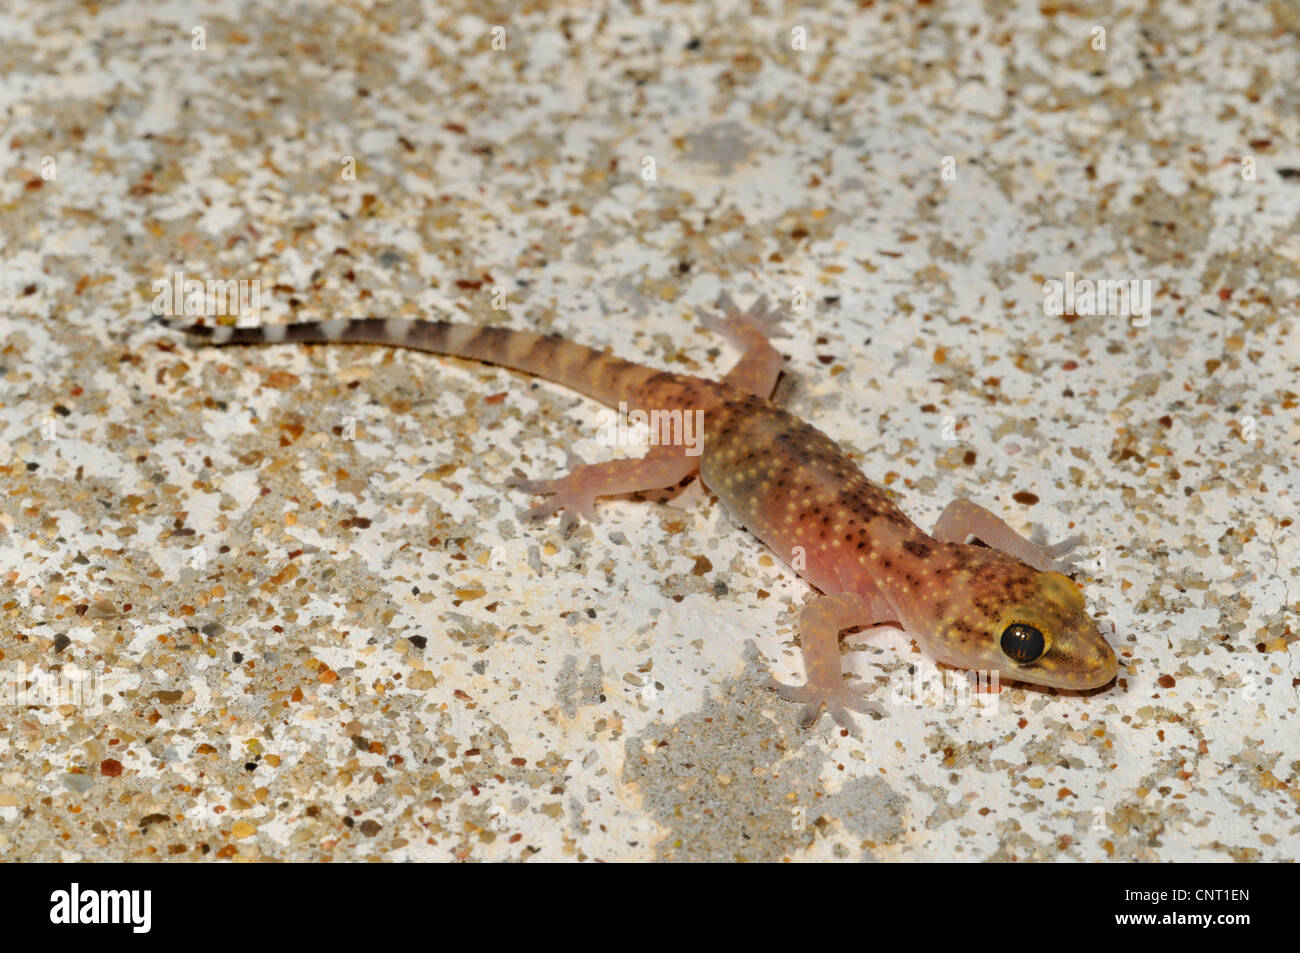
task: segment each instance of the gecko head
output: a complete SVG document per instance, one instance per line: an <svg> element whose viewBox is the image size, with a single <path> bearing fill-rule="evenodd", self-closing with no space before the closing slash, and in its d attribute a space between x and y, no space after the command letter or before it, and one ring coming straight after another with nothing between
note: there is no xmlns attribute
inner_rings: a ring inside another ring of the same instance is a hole
<svg viewBox="0 0 1300 953"><path fill-rule="evenodd" d="M1083 605L1083 594L1072 580L1058 572L1036 572L1031 569L1032 577L1022 597L1002 608L987 634L997 655L997 669L1009 679L1058 688L1084 690L1108 685L1120 668L1114 652Z"/></svg>
<svg viewBox="0 0 1300 953"><path fill-rule="evenodd" d="M1087 690L1101 687L1114 680L1119 666L1114 652L1086 610L1081 590L1071 579L1057 572L1040 572L999 553L992 563L966 580L971 589L957 603L968 608L960 618L948 618L941 622L935 649L941 660L964 667L997 670L1000 676L1009 680L1071 690Z"/></svg>
<svg viewBox="0 0 1300 953"><path fill-rule="evenodd" d="M1118 669L1115 653L1086 611L1081 591L1073 581L1058 572L1039 572L1030 570L1032 577L1026 596L1004 607L988 633L998 657L998 669L1006 678L1057 688L1084 690L1102 687L1114 679Z"/></svg>

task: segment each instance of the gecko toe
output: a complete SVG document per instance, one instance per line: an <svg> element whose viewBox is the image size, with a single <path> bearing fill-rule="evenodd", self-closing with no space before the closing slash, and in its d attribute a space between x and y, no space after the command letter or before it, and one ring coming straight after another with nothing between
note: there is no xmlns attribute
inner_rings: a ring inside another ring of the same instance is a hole
<svg viewBox="0 0 1300 953"><path fill-rule="evenodd" d="M1083 541L1083 537L1077 534L1055 544L1048 545L1044 545L1045 552L1055 557L1059 557L1069 553L1072 549Z"/></svg>
<svg viewBox="0 0 1300 953"><path fill-rule="evenodd" d="M770 678L764 682L765 687L774 691L784 700L804 703L798 715L800 727L812 727L817 721L823 706L838 725L854 733L857 728L849 711L884 717L880 707L847 686L827 687L813 684L793 685Z"/></svg>
<svg viewBox="0 0 1300 953"><path fill-rule="evenodd" d="M696 307L695 310L703 325L707 329L716 333L722 333L725 326L725 320L714 313L702 307Z"/></svg>
<svg viewBox="0 0 1300 953"><path fill-rule="evenodd" d="M847 710L843 705L836 702L828 701L826 704L827 712L839 726L853 732L856 728Z"/></svg>
<svg viewBox="0 0 1300 953"><path fill-rule="evenodd" d="M769 677L764 680L763 685L766 689L773 691L780 697L789 701L796 701L801 700L802 696L801 694L803 687L784 683L772 677Z"/></svg>
<svg viewBox="0 0 1300 953"><path fill-rule="evenodd" d="M547 501L536 505L525 510L522 514L522 518L529 521L540 521L545 519L557 512L559 508L553 505L551 501Z"/></svg>
<svg viewBox="0 0 1300 953"><path fill-rule="evenodd" d="M1044 553L1051 558L1060 560L1069 556L1073 550L1083 542L1083 537L1077 534L1055 544L1047 545L1042 546Z"/></svg>
<svg viewBox="0 0 1300 953"><path fill-rule="evenodd" d="M1082 557L1073 551L1084 542L1084 537L1079 533L1053 544L1047 541L1046 532L1040 527L1035 529L1030 538L1041 554L1040 565L1035 567L1045 570L1053 570L1067 575L1077 570Z"/></svg>
<svg viewBox="0 0 1300 953"><path fill-rule="evenodd" d="M504 482L507 487L531 494L553 494L559 492L566 484L564 478L548 479L531 479L523 476L509 478Z"/></svg>
<svg viewBox="0 0 1300 953"><path fill-rule="evenodd" d="M739 308L726 290L720 293L720 294L715 306L727 319L733 319L740 314Z"/></svg>

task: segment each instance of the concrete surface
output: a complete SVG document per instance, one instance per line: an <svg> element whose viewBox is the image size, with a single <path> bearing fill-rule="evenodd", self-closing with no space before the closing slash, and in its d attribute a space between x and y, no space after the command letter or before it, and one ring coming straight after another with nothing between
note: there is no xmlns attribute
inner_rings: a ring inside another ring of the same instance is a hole
<svg viewBox="0 0 1300 953"><path fill-rule="evenodd" d="M1300 854L1297 479L1300 280L1300 14L1282 1L1233 5L1166 2L1091 18L1075 7L1036 3L866 4L784 17L739 4L558 5L521 14L488 5L43 4L0 14L4 279L0 286L0 658L7 680L0 740L0 855L7 859L312 860L1285 860ZM1087 697L1017 687L974 697L935 684L936 670L895 628L845 638L846 665L887 712L852 737L825 719L811 732L760 681L800 675L793 623L809 588L730 522L697 483L667 502L611 501L569 537L517 518L529 498L502 487L510 474L553 475L570 447L592 460L627 450L600 446L597 404L505 371L377 347L195 351L146 321L158 281L258 281L263 322L371 315L432 316L556 331L662 367L719 376L736 356L691 313L723 291L796 300L779 400L841 441L924 527L959 493L1049 537L1085 533L1085 595L1122 656L1117 684ZM1052 313L1046 281L1149 281L1150 315Z"/></svg>

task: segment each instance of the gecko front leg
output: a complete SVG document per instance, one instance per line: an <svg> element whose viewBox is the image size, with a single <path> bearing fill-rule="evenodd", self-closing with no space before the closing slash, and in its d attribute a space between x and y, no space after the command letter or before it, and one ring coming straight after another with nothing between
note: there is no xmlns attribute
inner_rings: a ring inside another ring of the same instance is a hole
<svg viewBox="0 0 1300 953"><path fill-rule="evenodd" d="M815 723L823 705L838 724L851 731L855 728L847 711L882 713L878 707L844 684L839 642L839 633L850 627L875 625L890 619L892 613L882 600L873 600L851 592L818 594L801 611L798 624L805 671L805 685L793 685L770 679L767 684L786 700L805 702L800 714L800 726L809 727Z"/></svg>
<svg viewBox="0 0 1300 953"><path fill-rule="evenodd" d="M580 516L592 522L596 520L594 505L596 498L640 491L671 488L697 470L699 457L686 454L681 446L657 445L651 447L644 457L606 461L594 464L583 464L572 452L567 453L573 470L560 477L546 480L512 479L507 481L507 485L530 493L550 495L549 499L528 509L524 518L536 520L548 517L563 509L560 531L566 534Z"/></svg>
<svg viewBox="0 0 1300 953"><path fill-rule="evenodd" d="M969 536L975 536L989 546L1013 556L1036 570L1066 573L1072 569L1074 560L1067 557L1083 538L1077 535L1053 545L1043 545L1026 538L1014 530L1003 520L988 510L969 500L960 498L951 501L945 508L936 522L932 535L941 541L964 544Z"/></svg>

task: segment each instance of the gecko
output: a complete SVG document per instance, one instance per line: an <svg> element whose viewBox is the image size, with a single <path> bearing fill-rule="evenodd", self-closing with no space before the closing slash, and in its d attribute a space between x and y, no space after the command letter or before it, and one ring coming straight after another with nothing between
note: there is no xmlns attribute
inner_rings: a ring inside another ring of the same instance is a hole
<svg viewBox="0 0 1300 953"><path fill-rule="evenodd" d="M595 502L600 497L674 488L696 474L735 520L754 534L816 590L799 612L797 626L805 677L803 684L767 680L782 699L802 704L798 718L802 727L813 727L823 709L843 728L855 730L850 712L875 713L880 709L846 683L838 640L845 630L897 623L934 661L1033 685L1081 691L1105 687L1117 676L1117 656L1087 611L1080 587L1065 574L1075 538L1048 547L1018 534L996 514L965 498L953 499L927 534L826 434L770 400L784 362L771 340L783 336L785 312L760 297L743 311L724 293L713 310L697 309L706 327L727 339L742 355L720 381L656 369L560 337L498 327L405 318L350 318L248 327L194 324L155 315L154 320L205 345L249 345L350 343L402 347L498 365L555 382L612 407L695 415L704 425L691 450L683 440L651 441L645 456L585 464L570 454L571 471L551 479L512 478L507 485L545 499L523 514L536 521L561 513L560 531L567 533L580 518L595 522Z"/></svg>

